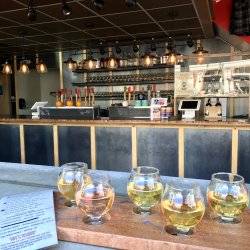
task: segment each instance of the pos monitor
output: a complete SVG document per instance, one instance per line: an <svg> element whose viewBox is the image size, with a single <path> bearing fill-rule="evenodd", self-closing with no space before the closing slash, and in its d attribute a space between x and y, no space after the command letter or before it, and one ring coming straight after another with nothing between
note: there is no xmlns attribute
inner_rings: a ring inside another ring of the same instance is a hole
<svg viewBox="0 0 250 250"><path fill-rule="evenodd" d="M182 111L182 118L185 119L194 119L195 117L195 111L199 111L200 107L201 100L196 100L192 99L190 100L181 100L179 104L178 110Z"/></svg>

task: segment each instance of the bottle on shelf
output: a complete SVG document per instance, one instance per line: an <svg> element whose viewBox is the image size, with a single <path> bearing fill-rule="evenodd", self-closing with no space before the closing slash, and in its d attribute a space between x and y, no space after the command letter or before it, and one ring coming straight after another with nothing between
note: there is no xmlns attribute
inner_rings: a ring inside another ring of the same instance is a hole
<svg viewBox="0 0 250 250"><path fill-rule="evenodd" d="M156 86L157 85L153 84L152 91L152 98L156 98Z"/></svg>
<svg viewBox="0 0 250 250"><path fill-rule="evenodd" d="M166 99L168 99L167 104L166 106L162 106L161 109L161 119L167 119L171 118L174 114L174 106L172 100L172 98L170 96Z"/></svg>
<svg viewBox="0 0 250 250"><path fill-rule="evenodd" d="M147 87L147 97L149 104L151 100L152 87L153 86L149 85Z"/></svg>
<svg viewBox="0 0 250 250"><path fill-rule="evenodd" d="M146 97L144 93L144 89L142 86L141 90L139 90L138 96L138 100L143 101L141 100L146 100Z"/></svg>

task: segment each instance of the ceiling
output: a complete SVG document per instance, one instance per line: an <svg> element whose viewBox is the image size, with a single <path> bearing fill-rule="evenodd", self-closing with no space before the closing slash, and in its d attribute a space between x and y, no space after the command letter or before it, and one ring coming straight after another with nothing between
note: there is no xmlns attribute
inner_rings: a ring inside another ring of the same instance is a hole
<svg viewBox="0 0 250 250"><path fill-rule="evenodd" d="M34 4L38 14L37 20L32 22L27 19L27 0L10 0L6 1L0 1L0 53L17 53L23 50L31 52L44 52L85 48L89 46L93 47L101 40L108 44L112 44L117 40L124 42L131 42L135 39L142 41L153 38L158 39L165 39L170 36L177 40L184 39L190 33L194 38L203 38L214 37L213 29L211 17L209 0L137 0L137 7L131 8L126 7L124 0L104 0L105 4L103 10L97 10L94 6L91 0L68 0L67 2L72 10L72 14L68 17L63 16L61 10L62 0L34 0ZM24 39L20 34L25 33Z"/></svg>

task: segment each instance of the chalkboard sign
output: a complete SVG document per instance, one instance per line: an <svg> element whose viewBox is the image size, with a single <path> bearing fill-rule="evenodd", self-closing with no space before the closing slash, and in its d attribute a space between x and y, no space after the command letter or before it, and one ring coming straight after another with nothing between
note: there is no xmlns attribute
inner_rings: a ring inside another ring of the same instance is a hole
<svg viewBox="0 0 250 250"><path fill-rule="evenodd" d="M1 84L0 87L0 95L3 95L3 88Z"/></svg>
<svg viewBox="0 0 250 250"><path fill-rule="evenodd" d="M40 118L51 119L49 118L62 119L95 119L100 117L100 109L99 107L95 107L83 108L85 107L79 108L61 108L43 107L39 109L40 111Z"/></svg>
<svg viewBox="0 0 250 250"><path fill-rule="evenodd" d="M130 107L109 107L109 115L110 119L150 119L150 108L148 107L142 107L138 108Z"/></svg>

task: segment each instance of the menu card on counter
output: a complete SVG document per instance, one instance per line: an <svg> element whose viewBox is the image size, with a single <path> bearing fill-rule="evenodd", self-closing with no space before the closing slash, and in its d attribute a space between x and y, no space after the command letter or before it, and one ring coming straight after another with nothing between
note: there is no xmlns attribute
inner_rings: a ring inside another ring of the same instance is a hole
<svg viewBox="0 0 250 250"><path fill-rule="evenodd" d="M53 190L41 191L7 196L0 199L0 250L9 250L13 249L28 250L38 249L54 245L58 243L57 237L55 217L53 195Z"/></svg>

